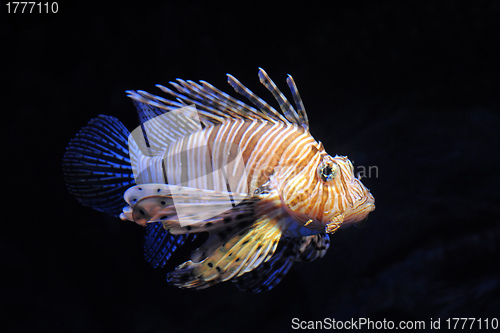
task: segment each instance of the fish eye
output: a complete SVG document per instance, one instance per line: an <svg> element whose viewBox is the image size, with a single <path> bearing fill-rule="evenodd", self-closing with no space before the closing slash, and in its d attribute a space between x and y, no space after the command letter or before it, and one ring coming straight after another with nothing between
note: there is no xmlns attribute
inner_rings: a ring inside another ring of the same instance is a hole
<svg viewBox="0 0 500 333"><path fill-rule="evenodd" d="M335 177L337 173L338 169L338 165L332 161L323 161L318 167L318 173L323 182L328 182L332 181Z"/></svg>

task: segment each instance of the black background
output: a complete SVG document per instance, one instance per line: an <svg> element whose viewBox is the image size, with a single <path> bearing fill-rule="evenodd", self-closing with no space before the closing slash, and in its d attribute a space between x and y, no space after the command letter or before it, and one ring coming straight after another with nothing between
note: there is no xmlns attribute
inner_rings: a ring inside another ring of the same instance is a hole
<svg viewBox="0 0 500 333"><path fill-rule="evenodd" d="M2 114L3 214L0 238L2 276L1 325L14 332L177 332L292 331L292 318L307 320L366 318L374 320L424 320L428 331L430 319L455 317L500 318L499 143L499 79L500 1L357 1L322 4L285 2L280 5L219 5L213 2L176 2L161 4L110 4L82 1L70 5L60 2L58 14L6 14L6 6L2 10ZM165 283L165 271L152 269L142 258L142 228L82 207L65 190L60 164L67 143L87 121L101 113L119 117L130 130L138 125L134 107L123 91L138 88L158 93L154 85L179 78L207 81L232 94L224 73L230 73L268 101L271 96L258 82L257 68L262 66L286 94L285 74L293 74L309 114L311 133L323 143L330 154L348 155L356 166L376 166L379 173L364 181L376 198L377 207L364 227L343 229L332 237L332 246L324 258L309 264L296 263L285 279L271 292L260 294L241 293L229 282L201 291L180 290Z"/></svg>

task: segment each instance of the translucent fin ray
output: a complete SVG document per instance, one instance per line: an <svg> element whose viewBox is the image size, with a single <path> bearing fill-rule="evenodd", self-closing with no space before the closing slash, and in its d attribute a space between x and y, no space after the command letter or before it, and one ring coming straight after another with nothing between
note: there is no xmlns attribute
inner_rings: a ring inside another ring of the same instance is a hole
<svg viewBox="0 0 500 333"><path fill-rule="evenodd" d="M155 116L189 105L194 105L199 113L201 122L207 126L233 119L243 119L290 123L296 124L308 130L308 121L306 112L296 86L290 75L287 79L287 83L291 90L296 109L290 103L263 69L259 68L259 77L261 82L272 94L280 106L280 112L255 94L232 75L227 74L228 82L236 92L249 100L255 107L249 105L233 97L204 81L196 82L189 80L178 79L174 82L168 82L173 89L160 85L155 85L173 99L158 96L142 91L127 91L129 97L135 100L141 124Z"/></svg>
<svg viewBox="0 0 500 333"><path fill-rule="evenodd" d="M280 240L278 247L272 257L257 268L238 277L232 280L240 290L253 292L256 293L267 291L272 289L281 281L291 268L296 259L300 244L299 240L292 238L287 238Z"/></svg>
<svg viewBox="0 0 500 333"><path fill-rule="evenodd" d="M272 94L279 104L280 108L287 119L289 121L293 123L299 123L300 121L299 116L293 107L276 85L262 68L259 68L259 74L260 81Z"/></svg>
<svg viewBox="0 0 500 333"><path fill-rule="evenodd" d="M178 267L173 271L169 273L167 279L170 283L182 288L204 289L217 283L232 279L254 269L270 258L275 251L281 235L279 222L265 218L256 222L253 226L236 235L223 244L209 256L199 262L188 261Z"/></svg>
<svg viewBox="0 0 500 333"><path fill-rule="evenodd" d="M271 106L262 99L256 95L233 76L227 73L228 82L233 88L235 91L245 97L255 105L259 109L264 113L278 120L283 122L287 122L286 118L277 111Z"/></svg>
<svg viewBox="0 0 500 333"><path fill-rule="evenodd" d="M292 96L294 100L295 105L296 105L300 121L300 122L305 129L309 129L308 117L303 103L296 85L291 75L288 75L287 80L286 80L289 87L292 93Z"/></svg>

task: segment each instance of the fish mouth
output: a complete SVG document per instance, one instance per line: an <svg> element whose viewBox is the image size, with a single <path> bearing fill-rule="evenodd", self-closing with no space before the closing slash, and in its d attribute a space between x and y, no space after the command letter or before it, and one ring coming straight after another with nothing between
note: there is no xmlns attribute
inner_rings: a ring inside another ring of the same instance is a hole
<svg viewBox="0 0 500 333"><path fill-rule="evenodd" d="M364 205L349 213L346 216L344 223L349 224L356 223L360 223L364 221L368 218L369 213L375 210L375 206L373 203L369 203L371 204Z"/></svg>
<svg viewBox="0 0 500 333"><path fill-rule="evenodd" d="M369 213L375 210L375 200L373 196L367 188L362 185L363 189L363 195L356 198L358 200L353 200L351 207L347 210L345 215L344 224L360 223L368 218Z"/></svg>

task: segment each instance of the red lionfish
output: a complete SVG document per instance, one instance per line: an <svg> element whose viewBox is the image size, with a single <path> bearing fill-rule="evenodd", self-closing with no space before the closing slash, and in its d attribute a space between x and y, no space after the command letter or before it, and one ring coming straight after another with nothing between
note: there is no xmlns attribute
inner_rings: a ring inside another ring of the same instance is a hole
<svg viewBox="0 0 500 333"><path fill-rule="evenodd" d="M202 289L223 281L232 280L240 289L258 292L271 289L283 278L295 261L310 261L323 257L329 247L329 236L340 227L364 221L375 207L373 196L353 173L353 166L347 157L328 155L321 144L310 135L307 114L293 78L289 75L286 81L291 91L296 109L291 104L265 72L259 68L259 80L273 95L281 108L278 112L228 73L228 83L256 107L250 106L207 83L179 80L170 83L177 91L156 85L172 99L152 95L144 91L127 91L137 108L141 126L130 133L117 118L103 115L91 120L69 144L62 164L68 189L83 204L146 227L144 248L145 258L153 267L164 267L174 251L203 233L209 237L191 254L191 258L167 274L168 282L181 288Z"/></svg>

